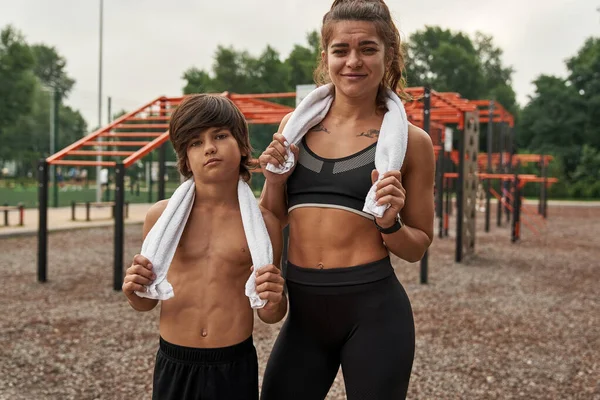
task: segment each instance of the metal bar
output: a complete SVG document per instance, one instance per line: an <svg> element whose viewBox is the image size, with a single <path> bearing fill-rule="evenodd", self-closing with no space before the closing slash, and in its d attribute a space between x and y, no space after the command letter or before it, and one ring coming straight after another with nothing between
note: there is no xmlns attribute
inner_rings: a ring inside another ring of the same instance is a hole
<svg viewBox="0 0 600 400"><path fill-rule="evenodd" d="M152 198L152 189L153 185L152 174L152 167L153 157L152 148L149 152L148 162L149 168L147 172L148 192L148 203L152 203L153 202Z"/></svg>
<svg viewBox="0 0 600 400"><path fill-rule="evenodd" d="M54 106L53 119L54 119L53 126L54 131L53 138L54 145L53 148L56 149L58 148L59 125L60 100L60 94L56 88L54 90L54 95L53 108ZM56 168L53 168L53 183L54 181L53 190L53 207L56 208L58 207L58 186L57 173Z"/></svg>
<svg viewBox="0 0 600 400"><path fill-rule="evenodd" d="M492 146L493 130L493 122L489 122L487 126L487 171L490 175L492 172L492 154L493 150ZM485 222L485 232L489 232L490 228L490 216L491 212L490 205L491 199L490 190L491 186L491 182L488 178L485 183L486 183L486 199ZM491 114L494 108L494 101L489 101L489 108Z"/></svg>
<svg viewBox="0 0 600 400"><path fill-rule="evenodd" d="M135 152L129 151L119 151L97 150L75 150L69 153L70 156L104 156L129 156Z"/></svg>
<svg viewBox="0 0 600 400"><path fill-rule="evenodd" d="M513 201L513 219L511 233L511 240L514 244L519 238L520 234L519 230L520 228L520 212L519 214L520 206L520 191L519 187L518 164L516 169L515 167L513 190L514 190Z"/></svg>
<svg viewBox="0 0 600 400"><path fill-rule="evenodd" d="M47 159L48 162L56 165L53 161L57 160L65 156L68 152L76 149L80 147L89 141L96 138L101 135L104 136L103 134L107 133L115 127L124 121L145 109L149 107L162 98L160 97L122 116L114 121L110 124L105 127L101 128L94 132L86 136L66 147L60 151L49 157Z"/></svg>
<svg viewBox="0 0 600 400"><path fill-rule="evenodd" d="M125 159L123 162L126 168L133 164L136 161L146 155L159 146L164 143L169 139L169 133L165 132L159 137L155 139L151 142L134 153Z"/></svg>
<svg viewBox="0 0 600 400"><path fill-rule="evenodd" d="M103 0L100 0L100 9L99 13L100 17L99 22L99 55L98 94L98 126L101 127L102 125L102 89L103 55ZM101 172L101 168L99 164L96 164L96 201L100 201L101 193L102 189L100 179ZM95 160L99 163L103 161L99 154ZM99 140L103 140L100 137Z"/></svg>
<svg viewBox="0 0 600 400"><path fill-rule="evenodd" d="M280 93L275 93L253 94L230 94L230 98L233 100L248 99L255 99L278 98L296 98L296 92L282 92Z"/></svg>
<svg viewBox="0 0 600 400"><path fill-rule="evenodd" d="M444 236L447 237L449 236L449 217L451 214L451 197L450 180L445 178L446 184L445 183L446 191L445 189L446 194L444 222Z"/></svg>
<svg viewBox="0 0 600 400"><path fill-rule="evenodd" d="M107 132L103 134L100 136L107 137L130 137L128 138L141 137L145 138L148 137L158 137L164 134L160 132Z"/></svg>
<svg viewBox="0 0 600 400"><path fill-rule="evenodd" d="M462 261L463 253L463 232L464 210L464 200L463 202L464 193L463 189L464 183L465 140L465 131L461 130L459 135L459 155L458 178L456 184L457 213L456 214L456 237L455 260L458 264Z"/></svg>
<svg viewBox="0 0 600 400"><path fill-rule="evenodd" d="M48 244L47 225L48 193L48 163L43 159L38 162L38 202L39 206L38 237L38 269L37 273L38 277L38 282L46 282L47 278L47 248Z"/></svg>
<svg viewBox="0 0 600 400"><path fill-rule="evenodd" d="M166 157L166 141L159 146L158 151L159 160L158 173L158 191L157 200L159 201L165 199L165 189ZM161 101L160 105L162 109L165 102ZM160 116L164 115L161 111Z"/></svg>
<svg viewBox="0 0 600 400"><path fill-rule="evenodd" d="M57 160L53 162L52 161L52 165L56 165L77 166L101 166L114 167L116 163L112 161L103 161L99 163L97 161L75 160Z"/></svg>
<svg viewBox="0 0 600 400"><path fill-rule="evenodd" d="M144 146L151 142L145 141L101 141L103 142L97 141L93 141L86 143L86 146L92 146L107 147L111 146L120 147L135 147Z"/></svg>
<svg viewBox="0 0 600 400"><path fill-rule="evenodd" d="M159 173L158 182L158 195L157 200L159 201L165 199L165 184L166 162L166 143L164 143L158 148L159 158L159 162L158 175Z"/></svg>
<svg viewBox="0 0 600 400"><path fill-rule="evenodd" d="M544 173L542 177L544 184L545 189L543 212L543 218L547 220L548 214L548 195L547 190L548 186L547 183L549 182L548 175L548 167L546 164L545 167ZM553 183L557 182L559 180L556 178L552 178Z"/></svg>
<svg viewBox="0 0 600 400"><path fill-rule="evenodd" d="M499 159L498 164L498 172L504 173L503 156L504 149L503 145L504 133L504 127L505 123L501 122L499 127L498 144L498 155ZM503 206L501 200L497 204L497 226L501 228ZM503 182L500 182L499 187L501 196L504 197Z"/></svg>
<svg viewBox="0 0 600 400"><path fill-rule="evenodd" d="M125 167L123 163L117 163L115 170L115 196L114 219L115 224L114 245L114 262L113 289L116 291L120 290L122 286L123 276L123 271L124 235L124 211L125 189L124 183Z"/></svg>
<svg viewBox="0 0 600 400"><path fill-rule="evenodd" d="M137 129L135 130L142 129L167 129L169 128L169 124L128 124L124 123L116 126L112 129Z"/></svg>
<svg viewBox="0 0 600 400"><path fill-rule="evenodd" d="M170 116L149 116L147 117L137 117L131 118L127 120L128 122L133 121L168 121L170 120Z"/></svg>
<svg viewBox="0 0 600 400"><path fill-rule="evenodd" d="M507 134L507 146L508 160L506 166L506 170L505 172L509 174L512 173L513 146L513 141L514 129L509 126ZM507 209L506 216L506 222L510 224L511 216L511 211ZM507 193L509 193L511 189L511 183L509 180L506 187Z"/></svg>

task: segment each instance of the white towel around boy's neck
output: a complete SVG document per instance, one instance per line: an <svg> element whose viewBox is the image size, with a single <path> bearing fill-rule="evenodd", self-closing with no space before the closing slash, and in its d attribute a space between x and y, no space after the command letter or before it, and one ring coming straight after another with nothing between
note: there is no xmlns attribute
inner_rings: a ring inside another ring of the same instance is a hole
<svg viewBox="0 0 600 400"><path fill-rule="evenodd" d="M195 196L195 185L193 179L188 179L177 188L169 200L165 209L149 232L144 240L140 254L151 261L156 279L146 287L147 292L135 292L139 297L162 300L166 300L174 296L173 286L167 281L167 273L170 266L193 205ZM257 201L250 187L244 180L240 179L238 183L238 198L243 227L249 248L254 269L245 285L245 293L248 297L252 308L262 308L267 302L258 296L255 285L256 271L268 264L273 264L273 254L271 241Z"/></svg>
<svg viewBox="0 0 600 400"><path fill-rule="evenodd" d="M379 134L375 157L375 166L379 174L378 180L371 187L365 199L363 211L380 218L389 205L376 205L376 185L383 177L384 173L395 170L400 170L404 160L408 141L408 122L404 106L398 95L391 90L387 89L386 94L386 105L388 110L385 114ZM304 135L313 127L325 118L334 100L332 83L316 88L304 98L292 114L282 132L289 145L298 144ZM287 152L288 159L283 166L277 167L269 163L266 168L271 172L282 174L290 170L294 165L296 161L288 145Z"/></svg>

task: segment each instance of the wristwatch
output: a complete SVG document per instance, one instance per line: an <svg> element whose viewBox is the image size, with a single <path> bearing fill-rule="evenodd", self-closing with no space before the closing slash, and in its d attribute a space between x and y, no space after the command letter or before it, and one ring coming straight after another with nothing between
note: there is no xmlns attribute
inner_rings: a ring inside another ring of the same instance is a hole
<svg viewBox="0 0 600 400"><path fill-rule="evenodd" d="M386 234L390 234L395 232L401 229L404 225L402 220L399 214L396 217L395 222L393 225L387 228L384 228L378 225L376 219L373 220L377 228L381 233Z"/></svg>

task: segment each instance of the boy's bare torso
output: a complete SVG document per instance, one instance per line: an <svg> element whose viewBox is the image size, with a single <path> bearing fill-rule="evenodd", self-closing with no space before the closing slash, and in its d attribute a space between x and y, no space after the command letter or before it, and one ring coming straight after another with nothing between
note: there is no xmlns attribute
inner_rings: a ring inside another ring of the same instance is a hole
<svg viewBox="0 0 600 400"><path fill-rule="evenodd" d="M174 288L175 297L161 303L160 334L167 341L190 347L225 347L241 342L251 335L253 328L253 311L244 292L245 283L250 275L252 262L244 232L239 209L230 206L212 207L195 206L191 213L169 270L167 278Z"/></svg>

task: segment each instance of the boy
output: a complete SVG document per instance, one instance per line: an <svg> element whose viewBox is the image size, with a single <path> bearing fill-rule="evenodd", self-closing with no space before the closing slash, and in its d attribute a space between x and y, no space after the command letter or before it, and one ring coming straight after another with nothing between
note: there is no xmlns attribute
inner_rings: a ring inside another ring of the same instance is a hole
<svg viewBox="0 0 600 400"><path fill-rule="evenodd" d="M176 296L161 303L159 348L156 359L153 382L153 399L167 400L172 399L258 399L258 361L252 337L253 325L253 311L243 289L253 267L244 231L238 202L237 185L241 175L247 182L250 178L251 147L244 117L231 100L221 96L195 95L186 98L172 115L170 122L170 138L177 153L179 171L187 178L193 177L196 192L193 206L166 277L173 287ZM256 288L260 298L269 300L265 307L256 312L265 323L278 323L287 313L287 299L283 292L283 279L277 265L269 265L260 269L256 279ZM140 297L134 291L142 291L155 278L150 261L141 255L136 255L124 279L123 290L131 306L137 311L150 311L159 301ZM272 244L275 263L279 263L282 250L282 235L279 222L271 212L261 209ZM168 200L163 200L150 207L143 228L144 239L165 208Z"/></svg>

